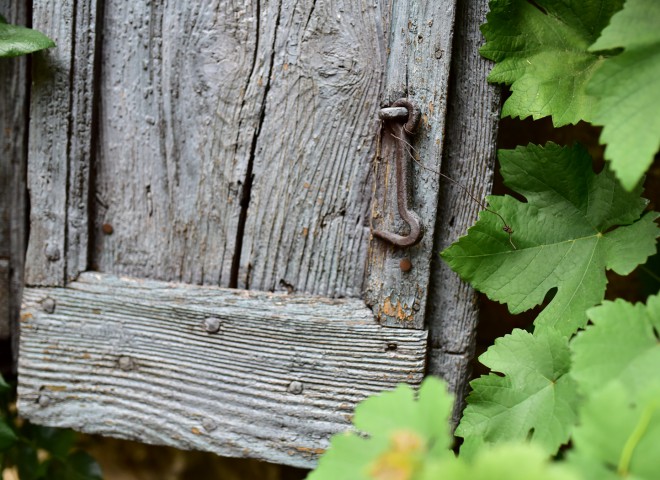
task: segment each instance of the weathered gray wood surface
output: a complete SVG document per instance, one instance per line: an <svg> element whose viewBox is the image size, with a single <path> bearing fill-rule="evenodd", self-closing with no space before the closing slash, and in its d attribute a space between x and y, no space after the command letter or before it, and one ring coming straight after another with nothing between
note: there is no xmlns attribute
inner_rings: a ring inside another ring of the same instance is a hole
<svg viewBox="0 0 660 480"><path fill-rule="evenodd" d="M491 192L496 152L496 139L500 105L500 89L485 82L492 64L478 55L478 49L484 42L478 27L485 22L488 5L487 0L466 0L458 3L451 76L446 138L442 171L469 190L476 198L483 199ZM429 308L427 319L430 336L429 373L445 378L457 399L454 410L454 424L458 423L471 371L470 365L474 356L475 334L478 318L477 293L459 278L437 255L460 236L466 234L467 228L473 224L481 207L468 197L460 187L447 180L442 180L439 200L441 207L438 212L435 235L435 251L432 258Z"/></svg>
<svg viewBox="0 0 660 480"><path fill-rule="evenodd" d="M424 324L436 214L455 0L338 1L216 1L204 8L192 2L120 1L70 0L35 4L34 25L58 41L58 48L36 64L31 113L29 176L32 233L28 251L27 284L36 287L64 287L83 270L192 284L177 286L86 274L69 288L28 288L23 320L19 406L22 414L36 422L237 456L250 456L293 465L310 465L330 433L346 427L355 401L398 382L419 383L426 353ZM413 143L419 157L412 169L412 204L427 229L423 242L414 248L400 251L369 237L369 227L405 232L396 207L393 158L376 159L377 109L404 95L422 109L422 126ZM217 312L231 332L213 337L200 331L200 316ZM302 308L294 299L255 290L325 295ZM450 346L436 357L433 372L457 358ZM431 326L451 329L452 319L441 318L434 299ZM231 286L254 290L229 292L195 285ZM403 257L412 261L409 273L399 267ZM227 297L241 308L222 307ZM372 312L358 299L363 292Z"/></svg>
<svg viewBox="0 0 660 480"><path fill-rule="evenodd" d="M105 3L100 84L99 140L93 203L95 245L92 251L92 267L101 271L171 280L229 286L243 192L253 136L257 131L268 78L273 25L259 23L270 11L258 12L260 2L214 2L212 7L192 2L163 4L144 0L130 3L110 0ZM103 224L113 227L111 236L103 233Z"/></svg>
<svg viewBox="0 0 660 480"><path fill-rule="evenodd" d="M385 46L379 1L368 6L349 0L333 2L218 2L203 8L193 2L161 5L147 0L129 3L114 0L106 2L100 80L100 136L95 199L95 246L92 253L94 268L102 271L193 283L275 291L299 291L337 297L360 297L368 241L369 171L378 127L376 114L382 79ZM113 226L112 235L103 234L102 224Z"/></svg>
<svg viewBox="0 0 660 480"><path fill-rule="evenodd" d="M371 195L369 175L378 127L377 111L387 45L382 23L382 1L332 1L283 2L274 41L275 50L261 130L256 146L252 171L254 176L245 232L239 287L266 290L287 290L311 292L331 296L361 296L369 233L368 211Z"/></svg>
<svg viewBox="0 0 660 480"><path fill-rule="evenodd" d="M87 272L66 288L27 288L24 295L20 362L19 411L35 422L188 449L209 450L223 455L256 457L273 462L309 467L327 445L329 434L348 428L356 401L402 382L418 385L424 373L426 332L387 328L375 324L372 313L361 300L255 292L113 277ZM210 317L218 320L219 332L209 334L204 326Z"/></svg>
<svg viewBox="0 0 660 480"><path fill-rule="evenodd" d="M8 59L0 59L0 136L0 339L8 339L14 328L14 323L17 318L22 281L24 254L26 238L25 206L26 192L25 180L28 101L28 62L26 57ZM22 0L0 0L0 12L11 24L27 25L28 3Z"/></svg>
<svg viewBox="0 0 660 480"><path fill-rule="evenodd" d="M438 206L439 171L442 154L455 5L455 0L398 0L393 2L386 76L383 98L383 103L387 105L401 97L406 97L417 104L422 114L420 127L412 143L418 162L413 162L411 177L411 207L421 218L426 233L420 244L406 249L397 249L377 239L372 241L368 259L368 276L365 287L365 299L383 325L423 328L425 317L436 214ZM396 206L396 188L394 158L390 156L376 161L374 167L374 200L372 210L372 220L374 228L402 233L408 228L400 218ZM413 267L405 272L400 266L402 259L408 259Z"/></svg>
<svg viewBox="0 0 660 480"><path fill-rule="evenodd" d="M94 93L94 66L96 55L96 26L97 0L64 0L55 2L35 2L33 9L33 26L53 39L58 46L40 54L33 62L29 138L28 186L30 193L30 233L25 272L27 285L62 285L87 269L88 245L88 199L89 176L92 160Z"/></svg>

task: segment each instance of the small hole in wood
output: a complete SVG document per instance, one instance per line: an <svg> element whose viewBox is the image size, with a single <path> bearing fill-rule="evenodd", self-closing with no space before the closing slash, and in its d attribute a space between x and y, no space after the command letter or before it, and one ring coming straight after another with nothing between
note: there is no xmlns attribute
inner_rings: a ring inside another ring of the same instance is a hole
<svg viewBox="0 0 660 480"><path fill-rule="evenodd" d="M396 351L398 347L397 343L391 342L386 345L385 351Z"/></svg>

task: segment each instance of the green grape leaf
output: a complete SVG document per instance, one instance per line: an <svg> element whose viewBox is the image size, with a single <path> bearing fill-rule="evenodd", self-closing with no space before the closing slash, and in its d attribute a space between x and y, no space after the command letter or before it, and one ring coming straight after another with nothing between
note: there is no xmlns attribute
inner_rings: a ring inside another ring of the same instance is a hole
<svg viewBox="0 0 660 480"><path fill-rule="evenodd" d="M48 480L102 480L102 472L100 467L93 457L86 453L81 451L77 451L72 453L63 459L57 459L50 462L47 475Z"/></svg>
<svg viewBox="0 0 660 480"><path fill-rule="evenodd" d="M414 392L409 385L401 385L389 394L376 395L367 399L356 407L354 420L354 424L356 428L373 436L388 436L393 432L406 430L413 431L419 434L433 447L434 451L443 452L449 448L452 443L448 420L453 406L453 397L447 392L445 384L437 378L429 377L424 381L419 390L416 402Z"/></svg>
<svg viewBox="0 0 660 480"><path fill-rule="evenodd" d="M590 51L596 51L623 48L623 52L618 55L605 59L588 84L587 91L598 98L592 122L603 127L600 139L606 145L605 158L611 161L612 168L624 186L630 191L637 185L660 147L660 54L660 3L656 0L628 0L623 9L612 17L610 24L594 44L590 47Z"/></svg>
<svg viewBox="0 0 660 480"><path fill-rule="evenodd" d="M607 282L606 268L625 276L656 251L656 238L660 231L654 221L659 215L654 211L641 216L647 202L640 197L641 186L630 192L625 191L609 169L604 169L599 175L593 172L589 155L581 146L563 147L550 143L544 147L533 145L498 152L505 185L524 196L526 203L509 196L492 196L488 198L491 211L481 211L479 221L461 238L441 254L455 272L474 287L492 299L506 304L513 314L519 313L542 303L550 291L556 289L556 293L534 322L539 328L552 327L569 336L587 323L586 310L602 302ZM514 230L511 240L517 249L510 244L508 235L502 229L502 219L491 212L497 212Z"/></svg>
<svg viewBox="0 0 660 480"><path fill-rule="evenodd" d="M660 345L658 337L660 330L660 296L648 297L646 305L640 303L632 304L619 299L613 302L605 302L600 306L589 310L588 315L592 324L574 338L571 343L573 366L571 374L576 380L584 393L590 394L609 382L615 380L621 381L626 387L634 391L649 382L660 382Z"/></svg>
<svg viewBox="0 0 660 480"><path fill-rule="evenodd" d="M71 451L75 444L77 435L73 430L42 426L33 424L26 422L22 427L21 432L23 436L31 439L34 445L49 452L53 456L63 458Z"/></svg>
<svg viewBox="0 0 660 480"><path fill-rule="evenodd" d="M316 469L307 476L307 480L333 480L339 478L351 478L357 480L370 480L369 468L378 456L388 449L389 441L383 438L374 438L370 439L362 438L351 432L337 434L332 437L328 449L320 458Z"/></svg>
<svg viewBox="0 0 660 480"><path fill-rule="evenodd" d="M0 20L0 57L13 57L27 54L55 46L54 42L41 32L31 29L25 27L7 24L2 17Z"/></svg>
<svg viewBox="0 0 660 480"><path fill-rule="evenodd" d="M586 92L587 83L602 60L597 54L588 51L588 46L594 42L613 14L622 7L623 0L537 0L533 2L525 0L491 0L487 23L481 27L486 43L480 51L483 56L497 62L488 78L490 82L511 84L511 95L504 104L501 115L525 118L531 115L535 119L550 115L555 126L574 124L581 120L589 120L592 115L595 99Z"/></svg>
<svg viewBox="0 0 660 480"><path fill-rule="evenodd" d="M428 462L420 475L414 480L438 480L442 479L459 480L580 480L580 477L567 466L550 462L546 453L536 445L530 444L502 444L487 449L481 450L472 458L467 460L463 457L448 457L440 460Z"/></svg>
<svg viewBox="0 0 660 480"><path fill-rule="evenodd" d="M642 479L656 480L660 471L660 457L657 452L660 441L660 382L651 383L633 393L621 382L613 381L589 398L580 411L580 424L575 430L573 437L574 450L570 454L568 462L581 472L586 480Z"/></svg>
<svg viewBox="0 0 660 480"><path fill-rule="evenodd" d="M9 425L0 417L0 452L4 451L13 446L18 439L15 433Z"/></svg>
<svg viewBox="0 0 660 480"><path fill-rule="evenodd" d="M321 457L317 468L308 476L308 480L334 480L338 478L350 478L356 480L365 480L379 478L412 478L428 458L438 458L452 454L449 448L451 441L449 422L453 401L443 382L433 377L428 377L423 381L415 400L415 393L409 385L400 385L395 390L370 397L355 407L354 425L363 435L352 432L333 436L328 451Z"/></svg>
<svg viewBox="0 0 660 480"><path fill-rule="evenodd" d="M493 373L471 381L472 391L467 399L467 406L455 434L466 439L461 449L461 455L473 456L482 444L530 440L548 454L554 454L569 438L571 430L576 420L577 402L576 384L568 373L570 366L570 353L567 339L551 329L544 330L533 335L517 328L510 334L498 339L478 360L495 372L501 372L504 377Z"/></svg>
<svg viewBox="0 0 660 480"><path fill-rule="evenodd" d="M17 466L20 480L42 480L46 477L48 462L41 462L39 461L37 448L27 442L20 442L15 447L10 450L8 455L10 462Z"/></svg>

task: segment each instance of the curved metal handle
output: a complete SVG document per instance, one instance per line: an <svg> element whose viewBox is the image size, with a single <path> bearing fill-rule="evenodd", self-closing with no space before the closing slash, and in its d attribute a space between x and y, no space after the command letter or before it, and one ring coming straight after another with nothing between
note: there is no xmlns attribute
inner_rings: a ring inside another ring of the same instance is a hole
<svg viewBox="0 0 660 480"><path fill-rule="evenodd" d="M398 99L389 109L382 109L379 115L389 130L390 135L397 141L396 158L396 175L397 203L398 211L402 219L410 225L410 232L405 236L379 230L373 230L372 235L399 247L410 247L420 242L423 237L424 230L419 217L415 212L409 209L408 202L409 197L408 178L408 167L409 163L406 148L419 123L420 111L413 103L406 99Z"/></svg>

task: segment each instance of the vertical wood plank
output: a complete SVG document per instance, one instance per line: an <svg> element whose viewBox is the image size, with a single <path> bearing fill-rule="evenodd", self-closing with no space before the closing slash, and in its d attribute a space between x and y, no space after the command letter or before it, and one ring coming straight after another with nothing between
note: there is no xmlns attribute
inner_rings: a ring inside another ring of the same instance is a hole
<svg viewBox="0 0 660 480"><path fill-rule="evenodd" d="M98 24L99 6L97 0L76 1L75 12L75 40L72 67L73 71L70 102L71 114L71 122L69 138L67 193L66 270L66 281L71 281L88 268L89 247L89 188L95 153L93 148L96 135L96 103L95 88L99 41Z"/></svg>
<svg viewBox="0 0 660 480"><path fill-rule="evenodd" d="M371 242L368 259L368 275L365 285L366 302L371 305L378 320L384 325L411 328L423 328L426 308L436 213L440 163L443 145L449 70L454 22L455 0L397 0L393 2L383 106L388 105L399 98L406 97L415 103L422 112L420 127L412 143L418 162L412 162L411 187L411 207L420 217L426 232L418 245L404 249L395 248L374 237ZM408 228L400 218L397 209L394 157L390 155L375 160L374 196L371 215L374 228L404 234ZM403 260L409 261L412 267L406 271L400 267Z"/></svg>
<svg viewBox="0 0 660 480"><path fill-rule="evenodd" d="M326 1L217 1L208 7L178 4L161 5L146 1L132 3L110 0L105 6L101 83L100 137L94 200L94 231L93 268L106 272L168 280L275 291L297 291L339 297L361 295L369 231L367 215L370 196L370 164L378 128L376 115L382 82L386 39L383 34L380 2Z"/></svg>
<svg viewBox="0 0 660 480"><path fill-rule="evenodd" d="M26 232L25 204L26 192L25 182L28 100L28 57L9 58L0 60L0 106L0 339L7 339L11 336L18 313L22 285ZM0 0L0 12L11 24L28 25L28 3L23 0Z"/></svg>
<svg viewBox="0 0 660 480"><path fill-rule="evenodd" d="M471 0L459 3L454 44L446 139L442 172L464 185L476 198L482 199L491 192L496 152L496 140L500 106L500 88L485 81L492 64L479 56L478 49L484 43L478 27L485 22L488 6L488 0ZM440 376L447 380L456 397L453 421L457 423L461 413L471 371L470 364L474 356L475 332L478 319L478 306L476 292L459 278L437 255L464 233L475 222L480 206L466 196L460 188L443 179L440 190L440 203L435 232L435 250L431 267L431 281L427 321L430 332L430 350L428 373Z"/></svg>
<svg viewBox="0 0 660 480"><path fill-rule="evenodd" d="M379 95L382 85L386 46L381 23L382 14L379 2L347 0L317 1L283 2L277 21L277 31L273 41L273 63L268 78L268 96L254 158L254 177L245 232L238 287L266 290L299 291L335 297L361 295L368 241L368 206L370 194L370 159L373 155L378 128L377 115Z"/></svg>
<svg viewBox="0 0 660 480"><path fill-rule="evenodd" d="M217 0L208 3L107 0L104 8L102 57L100 76L100 133L93 205L94 237L93 268L105 272L200 284L229 285L250 156L258 130L270 67L272 46L279 1Z"/></svg>
<svg viewBox="0 0 660 480"><path fill-rule="evenodd" d="M38 1L33 4L33 26L53 39L57 46L34 57L30 111L28 182L31 203L30 232L26 264L26 283L30 285L63 285L87 267L88 235L87 212L88 199L87 188L90 166L94 93L92 72L95 59L96 33L95 29L97 4L95 0L64 0L60 2Z"/></svg>
<svg viewBox="0 0 660 480"><path fill-rule="evenodd" d="M30 113L28 180L31 210L30 221L30 235L26 263L26 282L30 285L64 285L66 264L65 254L67 163L67 151L69 128L69 109L73 35L73 10L74 0L65 0L57 3L45 1L33 2L33 26L53 39L58 46L33 57L32 83Z"/></svg>

